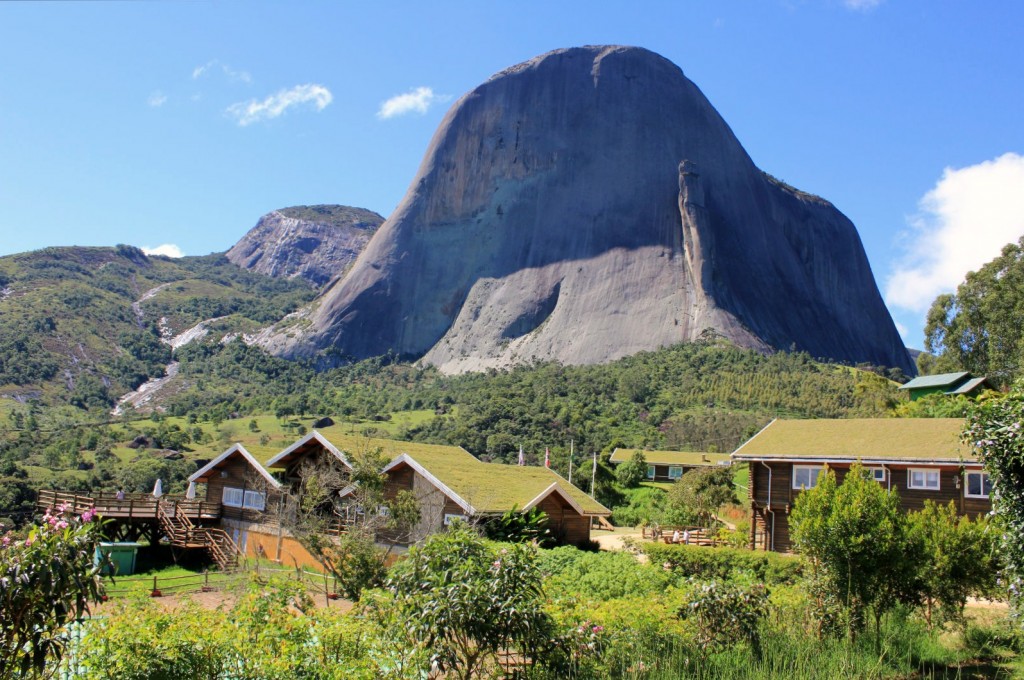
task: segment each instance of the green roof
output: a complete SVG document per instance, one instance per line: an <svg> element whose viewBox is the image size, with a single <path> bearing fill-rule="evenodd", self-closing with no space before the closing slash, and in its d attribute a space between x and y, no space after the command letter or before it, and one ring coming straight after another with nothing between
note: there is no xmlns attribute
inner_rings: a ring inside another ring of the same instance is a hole
<svg viewBox="0 0 1024 680"><path fill-rule="evenodd" d="M484 463L460 447L426 444L337 434L320 431L321 435L343 452L350 453L380 446L388 458L393 460L404 452L478 512L483 513L504 512L514 507L523 508L554 483L580 506L586 514L610 514L609 510L550 469L534 466L516 466L493 463Z"/></svg>
<svg viewBox="0 0 1024 680"><path fill-rule="evenodd" d="M730 454L699 452L669 451L653 451L649 450L616 448L609 459L610 463L621 463L630 460L636 452L640 452L644 457L647 464L666 465L699 466L712 466L720 464L730 464Z"/></svg>
<svg viewBox="0 0 1024 680"><path fill-rule="evenodd" d="M939 461L976 461L972 449L959 439L965 423L963 419L889 418L885 419L845 419L775 420L734 452L733 458L751 460L785 458L803 459Z"/></svg>
<svg viewBox="0 0 1024 680"><path fill-rule="evenodd" d="M957 372L953 373L948 373L917 377L910 381L899 387L899 389L903 390L951 387L970 377L969 372Z"/></svg>

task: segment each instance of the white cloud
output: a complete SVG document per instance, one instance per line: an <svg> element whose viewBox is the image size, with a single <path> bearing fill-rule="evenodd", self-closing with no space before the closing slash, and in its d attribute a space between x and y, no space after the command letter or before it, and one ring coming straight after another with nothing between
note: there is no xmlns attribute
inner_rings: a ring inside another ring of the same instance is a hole
<svg viewBox="0 0 1024 680"><path fill-rule="evenodd" d="M329 105L334 97L326 87L316 84L297 85L289 90L282 90L268 97L262 101L253 100L233 104L225 111L228 115L236 119L240 126L246 126L252 123L279 117L289 108L311 102L317 111L321 111Z"/></svg>
<svg viewBox="0 0 1024 680"><path fill-rule="evenodd" d="M241 70L235 70L228 65L222 63L215 59L195 68L192 73L192 79L196 80L218 68L230 80L243 82L249 84L252 80L251 76L248 72Z"/></svg>
<svg viewBox="0 0 1024 680"><path fill-rule="evenodd" d="M147 103L150 107L157 108L162 106L167 101L168 97L160 90L153 91L147 99Z"/></svg>
<svg viewBox="0 0 1024 680"><path fill-rule="evenodd" d="M382 102L376 116L381 119L387 119L411 113L425 114L433 104L445 102L451 99L450 95L435 94L431 87L418 87L409 92L392 97Z"/></svg>
<svg viewBox="0 0 1024 680"><path fill-rule="evenodd" d="M919 200L919 213L908 219L909 228L900 234L904 255L895 265L886 285L886 302L893 306L924 313L938 294L955 290L969 271L974 271L999 255L1003 246L1024 236L1024 156L1008 152L998 158L961 169L946 168L936 186Z"/></svg>
<svg viewBox="0 0 1024 680"><path fill-rule="evenodd" d="M869 11L880 5L884 0L843 0L844 7L856 11Z"/></svg>
<svg viewBox="0 0 1024 680"><path fill-rule="evenodd" d="M184 257L185 254L180 247L174 244L162 244L156 247L142 246L141 250L147 255L161 255L173 258L179 258Z"/></svg>

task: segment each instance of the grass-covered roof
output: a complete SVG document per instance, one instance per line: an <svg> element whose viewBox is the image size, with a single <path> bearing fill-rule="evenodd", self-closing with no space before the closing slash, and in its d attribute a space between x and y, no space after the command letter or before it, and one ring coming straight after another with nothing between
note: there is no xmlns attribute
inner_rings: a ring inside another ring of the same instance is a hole
<svg viewBox="0 0 1024 680"><path fill-rule="evenodd" d="M621 463L629 461L638 450L644 457L647 464L665 465L700 466L712 466L720 464L729 464L731 454L725 453L691 452L679 451L661 451L634 449L616 448L609 459L611 463Z"/></svg>
<svg viewBox="0 0 1024 680"><path fill-rule="evenodd" d="M881 419L833 419L775 420L734 452L734 459L792 458L797 459L881 460L936 461L974 461L975 457L970 447L960 441L960 435L965 423L962 419L900 418Z"/></svg>
<svg viewBox="0 0 1024 680"><path fill-rule="evenodd" d="M403 453L407 454L477 511L483 513L503 512L515 507L522 508L554 483L588 514L609 514L609 510L591 498L585 493L549 469L535 466L515 466L493 463L484 463L460 447L408 442L332 433L328 430L321 432L331 443L351 457L362 451L380 447L387 458L393 459Z"/></svg>

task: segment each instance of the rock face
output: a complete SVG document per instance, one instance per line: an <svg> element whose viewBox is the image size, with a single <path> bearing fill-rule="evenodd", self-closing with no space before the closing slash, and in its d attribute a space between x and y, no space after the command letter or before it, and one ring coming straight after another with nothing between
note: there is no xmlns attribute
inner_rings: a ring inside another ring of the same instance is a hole
<svg viewBox="0 0 1024 680"><path fill-rule="evenodd" d="M301 277L316 287L321 287L346 270L364 248L384 218L376 213L365 209L337 205L294 206L274 211L262 217L255 226L234 246L227 252L227 258L238 266L271 276L284 278Z"/></svg>
<svg viewBox="0 0 1024 680"><path fill-rule="evenodd" d="M323 294L303 331L294 326L262 340L274 352L288 356L320 355L329 363L393 352L455 373L541 358L575 364L597 363L699 337L710 329L746 347L805 350L817 357L914 369L879 294L857 232L850 221L825 200L794 190L757 169L720 115L676 65L647 50L628 47L602 46L557 50L501 72L460 99L444 118L404 199L344 277Z"/></svg>

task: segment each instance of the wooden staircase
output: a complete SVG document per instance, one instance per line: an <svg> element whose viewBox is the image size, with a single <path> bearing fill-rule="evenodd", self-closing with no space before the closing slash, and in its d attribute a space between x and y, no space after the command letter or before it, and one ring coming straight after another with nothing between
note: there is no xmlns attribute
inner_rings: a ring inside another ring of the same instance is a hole
<svg viewBox="0 0 1024 680"><path fill-rule="evenodd" d="M229 535L219 528L198 527L185 515L180 513L168 514L161 504L157 513L161 527L167 536L172 547L181 548L205 548L222 571L232 571L238 567L241 551Z"/></svg>

